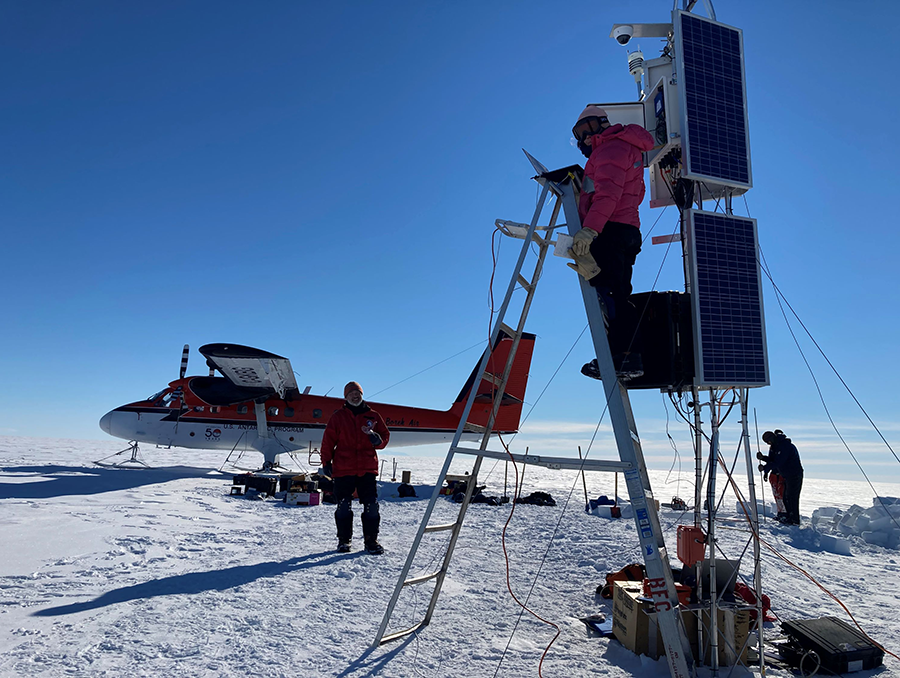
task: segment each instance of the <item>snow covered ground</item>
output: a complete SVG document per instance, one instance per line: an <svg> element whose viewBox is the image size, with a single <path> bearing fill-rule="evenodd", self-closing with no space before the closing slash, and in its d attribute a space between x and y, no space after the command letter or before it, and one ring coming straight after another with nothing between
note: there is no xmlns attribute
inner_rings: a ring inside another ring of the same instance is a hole
<svg viewBox="0 0 900 678"><path fill-rule="evenodd" d="M280 502L229 496L230 477L210 471L222 464L221 452L145 449L153 470L118 470L95 467L90 462L118 450L118 443L0 437L0 526L4 554L0 563L0 676L430 676L537 676L539 658L555 631L521 611L507 592L500 535L509 507L471 506L432 624L416 635L375 650L369 649L443 460L386 454L385 477L381 484L384 557L336 553L332 507L291 507ZM523 495L539 489L555 496L557 507L518 506L508 531L511 586L536 612L558 624L562 632L543 664L544 677L668 675L666 663L634 655L616 642L590 634L578 617L610 608L593 593L605 574L639 558L633 522L586 515L581 481L575 473L527 468ZM873 638L896 654L900 647L900 552L851 538L851 556L826 552L807 520L815 507L872 506L872 490L862 482L806 479L801 502L804 526L790 529L767 521L761 532L767 542L838 597ZM763 558L764 586L780 619L848 615L816 586L767 550ZM422 617L431 587L401 597L392 628L410 626ZM651 471L657 498L667 502L674 493L690 501L694 491L687 479L676 482L664 471ZM724 550L737 556L748 535L739 520L723 521L719 533ZM389 473L395 457L399 470L410 470L420 498L399 499ZM446 536L427 535L415 571L429 572ZM502 495L504 464L485 463L486 494ZM664 509L661 516L674 561L676 525L691 518ZM589 496L614 493L611 475L587 474ZM900 662L888 656L882 669L853 675L900 675ZM441 499L436 520L453 519L457 506ZM875 485L880 495L900 496L900 485ZM736 518L734 498L723 501L723 516ZM751 572L748 558L741 573Z"/></svg>

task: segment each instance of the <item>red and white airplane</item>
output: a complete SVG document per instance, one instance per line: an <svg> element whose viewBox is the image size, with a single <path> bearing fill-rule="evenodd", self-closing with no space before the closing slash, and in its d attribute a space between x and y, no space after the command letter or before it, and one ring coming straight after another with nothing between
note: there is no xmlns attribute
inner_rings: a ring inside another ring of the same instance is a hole
<svg viewBox="0 0 900 678"><path fill-rule="evenodd" d="M311 395L309 387L300 392L288 359L262 350L233 344L210 344L199 348L210 369L209 376L186 377L189 348L185 345L179 378L149 398L118 407L102 417L99 425L107 434L133 442L133 456L139 443L202 449L254 449L264 454L264 470L278 466L278 455L294 451L318 449L329 417L344 404L342 398ZM444 411L372 402L371 406L383 416L391 432L390 447L411 446L452 441L478 370L478 364L450 408ZM534 334L523 334L493 429L497 433L515 433L518 429L533 350ZM497 387L482 375L474 403L467 420L466 440L481 440ZM501 334L488 361L486 373L502 376L513 340ZM213 376L216 369L224 376Z"/></svg>

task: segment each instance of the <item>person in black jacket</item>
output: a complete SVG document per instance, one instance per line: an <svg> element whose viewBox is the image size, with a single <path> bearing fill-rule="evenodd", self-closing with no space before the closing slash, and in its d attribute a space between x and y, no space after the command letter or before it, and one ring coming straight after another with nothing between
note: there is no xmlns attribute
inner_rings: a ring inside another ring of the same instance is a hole
<svg viewBox="0 0 900 678"><path fill-rule="evenodd" d="M799 500L803 479L803 470L798 451L789 438L784 435L783 431L777 429L773 431L766 431L762 437L763 441L769 445L769 452L768 456L758 453L757 457L765 463L759 465L759 470L766 474L775 473L782 477L784 481L784 495L785 515L779 518L780 523L796 525L800 525Z"/></svg>

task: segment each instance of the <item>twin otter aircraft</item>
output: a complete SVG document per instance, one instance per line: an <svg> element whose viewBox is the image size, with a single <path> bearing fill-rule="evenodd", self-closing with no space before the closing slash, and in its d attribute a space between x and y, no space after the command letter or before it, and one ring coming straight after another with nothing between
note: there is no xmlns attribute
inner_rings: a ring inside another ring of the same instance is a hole
<svg viewBox="0 0 900 678"><path fill-rule="evenodd" d="M150 398L118 407L102 417L99 423L102 430L113 436L138 443L205 449L256 449L264 455L264 469L277 466L280 453L319 448L328 419L344 402L342 398L311 395L309 386L300 393L288 359L262 350L231 344L208 344L199 349L210 368L209 376L186 377L188 345L184 350L179 378ZM501 334L489 357L485 374L477 379L478 364L451 407L445 411L379 403L370 403L384 418L391 432L390 448L452 441L473 384L477 380L477 395L467 420L465 440L479 440L489 417L496 388L489 377L495 375L498 384L508 358L513 339ZM521 339L493 429L497 433L513 433L518 429L535 337L526 333Z"/></svg>

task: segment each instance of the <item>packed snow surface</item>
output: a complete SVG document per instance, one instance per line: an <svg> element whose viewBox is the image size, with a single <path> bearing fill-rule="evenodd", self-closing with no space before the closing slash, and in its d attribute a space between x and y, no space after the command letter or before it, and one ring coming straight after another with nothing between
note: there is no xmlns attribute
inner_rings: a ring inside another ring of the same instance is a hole
<svg viewBox="0 0 900 678"><path fill-rule="evenodd" d="M119 449L118 443L0 438L0 496L3 556L0 562L0 676L430 676L533 676L555 630L522 611L508 593L501 534L510 506L472 505L431 624L418 633L374 650L370 647L444 460L382 453L385 464L380 486L384 556L370 556L362 552L358 506L353 553L337 554L332 506L289 506L272 498L256 500L230 495L231 476L215 472L224 459L219 452L145 449L151 470L107 469L90 463ZM583 484L578 473L527 467L521 495L538 490L552 494L556 507L518 505L506 533L510 583L517 596L562 631L543 662L543 676L668 676L666 662L635 656L616 641L591 633L578 618L611 608L594 594L604 575L640 558L633 520L603 518L585 513ZM871 637L896 654L900 648L900 552L838 527L856 504L854 520L873 505L874 492L865 482L806 479L801 500L802 527L784 527L768 519L761 527L763 586L781 620L833 616L849 621L847 613L811 580L776 555L776 551L836 596ZM748 543L748 529L736 511L734 494L726 490L718 536L727 557L738 557ZM424 614L432 587L428 584L404 590L390 628L396 630L415 624ZM693 504L692 478L651 470L656 497L666 503L676 494ZM426 535L412 575L437 570L448 532ZM505 464L487 460L480 476L487 495L503 495ZM660 515L674 564L676 526L693 518L664 508ZM588 496L615 495L612 474L587 473ZM419 498L400 499L396 492L402 470L410 470ZM452 522L458 506L441 497L433 522ZM853 675L900 675L900 662L887 655L883 668ZM900 497L899 485L875 484L879 496ZM813 509L830 509L817 513L819 527L831 525L824 535L810 525ZM753 566L747 554L740 570L749 581ZM450 471L461 473L472 463L463 457ZM628 500L621 477L618 495ZM396 458L397 482L390 481ZM833 548L837 536L847 547ZM775 668L770 675L791 675Z"/></svg>

